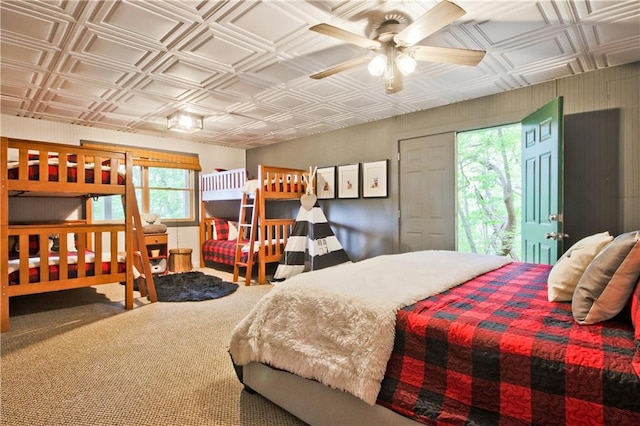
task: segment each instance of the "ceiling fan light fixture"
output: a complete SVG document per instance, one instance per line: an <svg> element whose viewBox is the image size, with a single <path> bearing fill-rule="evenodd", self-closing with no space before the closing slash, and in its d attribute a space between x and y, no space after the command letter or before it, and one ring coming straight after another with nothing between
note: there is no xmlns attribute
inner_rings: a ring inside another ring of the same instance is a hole
<svg viewBox="0 0 640 426"><path fill-rule="evenodd" d="M183 133L192 133L199 131L203 129L203 117L192 114L187 113L179 111L167 117L167 129L170 130Z"/></svg>
<svg viewBox="0 0 640 426"><path fill-rule="evenodd" d="M414 71L416 67L416 63L415 59L404 53L402 53L397 56L396 60L396 64L400 72L405 76L409 75Z"/></svg>
<svg viewBox="0 0 640 426"><path fill-rule="evenodd" d="M368 70L371 75L377 77L382 75L386 68L387 64L387 56L381 53L375 56L368 64Z"/></svg>

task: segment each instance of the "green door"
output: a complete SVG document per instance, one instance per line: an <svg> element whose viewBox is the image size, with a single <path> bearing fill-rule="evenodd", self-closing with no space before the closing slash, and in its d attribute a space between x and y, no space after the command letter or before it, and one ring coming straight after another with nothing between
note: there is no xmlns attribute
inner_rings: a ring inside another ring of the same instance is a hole
<svg viewBox="0 0 640 426"><path fill-rule="evenodd" d="M559 97L522 120L522 204L522 240L523 260L527 262L553 264L562 253L562 241L565 236L563 232L563 181L562 177L563 125L563 98Z"/></svg>

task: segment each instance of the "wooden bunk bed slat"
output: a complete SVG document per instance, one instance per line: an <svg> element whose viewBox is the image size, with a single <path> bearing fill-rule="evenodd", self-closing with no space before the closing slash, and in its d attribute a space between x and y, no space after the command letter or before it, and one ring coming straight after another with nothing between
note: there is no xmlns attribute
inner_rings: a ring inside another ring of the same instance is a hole
<svg viewBox="0 0 640 426"><path fill-rule="evenodd" d="M7 158L3 159L3 164L13 159L17 166L17 173L12 173L6 183L11 195L28 192L30 196L45 196L49 193L55 193L57 197L64 196L125 194L126 188L126 178L119 173L122 167L126 168L127 153L85 148L77 146L4 138L2 148ZM3 176L7 176L7 172L3 170ZM73 171L75 175L70 175L68 171Z"/></svg>

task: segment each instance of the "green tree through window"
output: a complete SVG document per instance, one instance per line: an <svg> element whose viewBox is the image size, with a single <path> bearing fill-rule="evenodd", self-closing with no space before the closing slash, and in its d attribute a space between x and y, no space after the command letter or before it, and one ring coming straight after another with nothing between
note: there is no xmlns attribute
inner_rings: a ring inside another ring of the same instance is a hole
<svg viewBox="0 0 640 426"><path fill-rule="evenodd" d="M517 261L520 257L521 165L520 124L457 133L457 186L458 192L457 251L468 252L503 255L510 256Z"/></svg>
<svg viewBox="0 0 640 426"><path fill-rule="evenodd" d="M142 214L147 213L158 214L163 222L190 221L196 220L195 181L197 172L183 169L139 166L133 166L133 181L139 208ZM119 221L124 220L124 214L122 202L120 196L106 196L93 201L93 221Z"/></svg>

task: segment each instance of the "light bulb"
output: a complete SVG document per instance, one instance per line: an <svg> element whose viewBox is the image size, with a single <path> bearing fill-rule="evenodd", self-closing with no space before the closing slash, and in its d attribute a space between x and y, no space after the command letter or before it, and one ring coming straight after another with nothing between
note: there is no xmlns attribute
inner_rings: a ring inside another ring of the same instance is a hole
<svg viewBox="0 0 640 426"><path fill-rule="evenodd" d="M413 58L406 54L402 53L403 54L398 55L396 59L396 63L399 70L404 76L411 74L415 70L416 66L416 62Z"/></svg>
<svg viewBox="0 0 640 426"><path fill-rule="evenodd" d="M382 75L386 67L387 61L387 57L383 54L378 54L372 59L368 65L368 70L370 74L376 77Z"/></svg>
<svg viewBox="0 0 640 426"><path fill-rule="evenodd" d="M182 128L189 129L193 128L194 126L194 120L189 116L182 115L180 116L179 117L179 124Z"/></svg>

